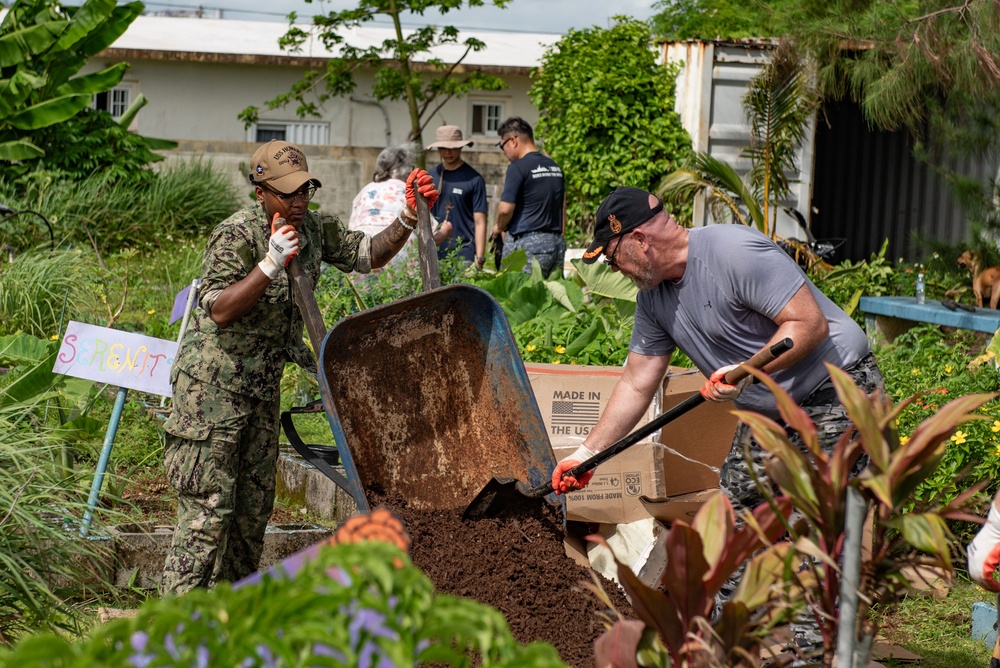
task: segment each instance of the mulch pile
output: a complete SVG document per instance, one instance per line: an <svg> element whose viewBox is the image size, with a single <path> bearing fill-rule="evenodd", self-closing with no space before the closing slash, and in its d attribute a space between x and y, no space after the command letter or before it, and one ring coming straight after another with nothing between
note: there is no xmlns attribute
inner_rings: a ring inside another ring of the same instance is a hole
<svg viewBox="0 0 1000 668"><path fill-rule="evenodd" d="M438 591L473 599L499 610L507 620L513 634L522 643L541 641L552 643L565 663L580 668L594 667L593 643L605 629L604 613L613 620L617 617L588 590L583 589L579 583L592 581L591 570L580 566L565 554L563 540L565 532L560 510L545 503L497 518L463 521L461 515L464 509L441 511L419 511L408 508L405 500L397 497L380 497L370 494L371 507L386 506L405 523L412 540L412 560L431 580ZM617 610L632 618L631 606L616 584L598 576Z"/></svg>

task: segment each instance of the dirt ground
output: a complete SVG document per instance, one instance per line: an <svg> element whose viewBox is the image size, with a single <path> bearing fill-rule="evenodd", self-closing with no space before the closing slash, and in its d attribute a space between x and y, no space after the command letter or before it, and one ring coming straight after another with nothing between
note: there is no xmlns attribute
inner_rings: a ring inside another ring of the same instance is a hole
<svg viewBox="0 0 1000 668"><path fill-rule="evenodd" d="M373 508L383 504L404 521L412 539L412 559L429 577L439 591L474 599L498 609L507 620L513 634L520 642L545 641L555 646L564 662L578 668L594 667L593 643L605 629L605 618L618 618L580 583L592 581L590 569L585 569L566 556L563 544L564 530L560 511L542 502L528 510L492 519L465 521L461 519L462 509L443 511L414 511L401 498L371 498ZM626 616L631 616L631 607L616 584L600 578L616 609Z"/></svg>

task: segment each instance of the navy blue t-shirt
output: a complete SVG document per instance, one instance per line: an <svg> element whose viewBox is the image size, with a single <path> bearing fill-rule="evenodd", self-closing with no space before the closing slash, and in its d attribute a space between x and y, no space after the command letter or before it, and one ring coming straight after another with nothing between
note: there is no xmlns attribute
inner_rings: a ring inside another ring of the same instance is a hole
<svg viewBox="0 0 1000 668"><path fill-rule="evenodd" d="M501 201L515 204L514 212L506 231L513 235L519 235L529 232L546 232L562 234L562 215L565 190L563 175L560 167L550 158L538 152L532 152L508 165Z"/></svg>
<svg viewBox="0 0 1000 668"><path fill-rule="evenodd" d="M488 212L484 178L466 162L454 170L444 170L443 164L439 164L430 170L430 174L440 195L432 210L432 214L440 223L446 219L452 223L454 230L451 236L439 246L438 253L441 258L450 250L461 244L458 254L471 264L475 257L475 237L474 212Z"/></svg>

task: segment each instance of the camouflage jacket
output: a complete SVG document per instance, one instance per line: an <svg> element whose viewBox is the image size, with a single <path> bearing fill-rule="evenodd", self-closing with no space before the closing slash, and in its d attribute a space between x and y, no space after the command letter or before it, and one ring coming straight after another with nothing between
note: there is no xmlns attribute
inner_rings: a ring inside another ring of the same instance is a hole
<svg viewBox="0 0 1000 668"><path fill-rule="evenodd" d="M172 383L180 370L200 381L233 392L265 400L273 398L277 392L285 363L291 361L305 368L315 369L315 361L303 341L303 320L293 300L290 277L283 270L272 282L249 312L225 329L219 328L201 306L193 311L172 370ZM208 242L203 262L199 295L216 293L245 278L266 255L271 231L262 208L256 205L236 213L215 227ZM370 271L370 242L364 233L350 231L336 216L309 212L299 229L301 244L299 256L302 269L316 284L323 260L342 271Z"/></svg>

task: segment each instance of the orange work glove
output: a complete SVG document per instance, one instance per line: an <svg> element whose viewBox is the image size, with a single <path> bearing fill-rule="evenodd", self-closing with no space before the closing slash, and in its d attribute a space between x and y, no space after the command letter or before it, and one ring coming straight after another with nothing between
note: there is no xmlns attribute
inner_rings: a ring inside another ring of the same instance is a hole
<svg viewBox="0 0 1000 668"><path fill-rule="evenodd" d="M752 376L747 376L742 379L735 385L730 385L725 382L724 377L730 371L736 368L739 365L729 365L717 369L706 381L700 392L705 400L715 402L723 402L735 400L743 390L752 380Z"/></svg>
<svg viewBox="0 0 1000 668"><path fill-rule="evenodd" d="M1000 583L993 578L1000 563L1000 514L992 504L991 505L987 520L967 548L968 568L971 579L990 591L1000 592Z"/></svg>
<svg viewBox="0 0 1000 668"><path fill-rule="evenodd" d="M408 205L414 212L417 210L416 195L417 191L426 198L429 207L433 207L439 196L438 192L434 186L432 177L424 170L417 168L411 172L406 181L405 199Z"/></svg>
<svg viewBox="0 0 1000 668"><path fill-rule="evenodd" d="M552 487L557 494L582 489L589 483L593 476L593 469L577 478L563 476L566 472L578 466L595 455L596 453L581 445L570 455L559 462L552 473Z"/></svg>

